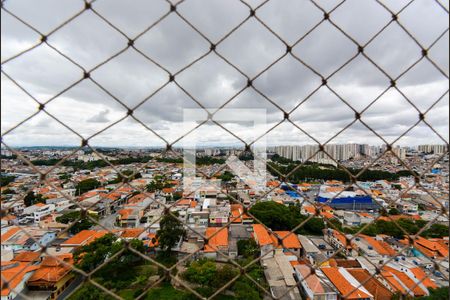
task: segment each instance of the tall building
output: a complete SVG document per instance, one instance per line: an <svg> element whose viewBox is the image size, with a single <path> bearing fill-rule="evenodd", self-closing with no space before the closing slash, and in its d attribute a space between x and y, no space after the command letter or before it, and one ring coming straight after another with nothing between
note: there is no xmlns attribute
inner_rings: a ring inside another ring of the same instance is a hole
<svg viewBox="0 0 450 300"><path fill-rule="evenodd" d="M283 157L296 161L304 161L308 159L311 161L317 161L317 162L326 160L330 161L332 157L334 160L343 161L353 158L357 159L363 156L375 157L380 152L379 147L359 144L329 144L325 146L325 152L320 152L314 155L319 149L319 145L312 145L294 146L290 145L284 146L276 146L268 149L273 152Z"/></svg>
<svg viewBox="0 0 450 300"><path fill-rule="evenodd" d="M440 144L442 145L419 145L418 147L418 151L420 152L427 153L442 154L446 152L447 150L447 146L444 144Z"/></svg>

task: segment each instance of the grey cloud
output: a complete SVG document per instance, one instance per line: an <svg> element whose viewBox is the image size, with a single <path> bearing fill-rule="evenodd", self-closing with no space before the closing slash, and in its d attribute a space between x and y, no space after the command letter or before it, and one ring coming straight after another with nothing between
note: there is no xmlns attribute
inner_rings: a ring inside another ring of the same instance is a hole
<svg viewBox="0 0 450 300"><path fill-rule="evenodd" d="M105 123L110 121L108 117L107 116L109 112L108 108L107 110L101 112L97 114L96 114L88 119L87 118L87 122L98 123Z"/></svg>
<svg viewBox="0 0 450 300"><path fill-rule="evenodd" d="M224 108L263 108L267 110L268 126L272 126L283 119L283 113L276 106L288 111L294 108L321 83L320 77L288 55L252 82L253 86L276 103L271 103L252 88L247 89L227 104ZM84 136L88 136L125 116L127 109L88 79L73 87L47 105L46 109ZM91 77L127 106L134 107L168 81L168 74L132 49L128 50L91 73ZM86 12L48 38L48 42L88 69L127 46L127 39L90 12ZM36 49L1 67L38 99L43 102L82 78L82 70L43 44ZM208 51L211 45L174 13L136 40L135 47L174 73ZM247 85L247 79L212 53L176 76L176 81L204 107L215 109ZM250 20L215 48L218 52L252 78L287 51L285 45L254 19ZM294 47L293 53L326 78L357 53L357 46L328 22L324 22ZM200 108L189 96L171 82L135 110L134 116L168 140L174 140L193 127L183 123L183 108ZM359 112L389 86L389 79L360 54L356 58L328 80L328 85ZM291 119L313 135L325 140L354 120L354 111L323 86L319 91L292 113ZM249 15L249 8L239 1L219 0L191 0L178 5L178 11L214 43ZM323 17L323 12L308 1L271 0L256 11L256 15L291 45ZM364 49L365 53L392 77L398 76L421 56L421 49L397 24L392 23ZM169 10L167 2L142 0L131 3L114 0L93 2L92 7L132 39ZM365 43L377 31L391 20L391 16L378 3L354 0L345 2L331 14L331 20L341 27L360 43ZM397 92L391 90L362 114L362 120L388 137L398 136L418 119L418 112ZM434 69L430 62L424 60L398 80L398 88L422 111L427 110L448 88L447 78ZM63 4L55 0L39 2L7 1L5 6L44 33L49 31L82 8L82 2ZM432 1L416 1L400 14L399 19L426 47L448 27L448 16ZM96 143L145 145L162 142L129 117L96 138ZM2 60L38 41L39 36L2 12ZM8 113L2 113L2 129L10 127L34 111L22 93L8 84L6 91L2 91L2 108L7 107ZM58 132L37 134L34 121L17 130L13 141L37 141L31 133L50 144L67 143ZM448 140L448 120L448 96L427 114L427 119ZM428 51L432 59L448 74L448 33ZM335 140L359 140L380 143L379 139L368 134L367 128L355 124ZM283 142L297 135L298 129L284 125L271 133L272 140ZM248 125L224 121L224 125L244 135L249 133ZM406 0L385 0L384 4L395 12L407 4ZM204 135L212 140L230 141L220 130ZM326 11L333 9L340 1L315 0ZM415 131L418 143L424 140L425 128ZM294 139L300 143L312 143L301 134ZM262 4L261 0L247 0L251 8ZM108 134L117 136L120 141L108 138ZM85 116L88 122L80 122L80 115ZM416 143L413 136L406 142ZM2 75L2 83L10 82ZM107 110L107 118L100 117Z"/></svg>

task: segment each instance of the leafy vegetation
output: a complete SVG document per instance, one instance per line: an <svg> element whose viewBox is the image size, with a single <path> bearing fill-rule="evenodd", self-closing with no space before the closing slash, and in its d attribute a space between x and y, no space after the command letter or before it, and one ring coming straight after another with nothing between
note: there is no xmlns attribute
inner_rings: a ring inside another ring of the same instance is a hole
<svg viewBox="0 0 450 300"><path fill-rule="evenodd" d="M378 234L384 234L392 236L396 238L403 238L404 233L394 222L390 221L381 220L377 220L377 221L365 228L362 233L367 235L374 236ZM402 218L396 221L399 226L405 230L407 234L413 235L417 234L427 223L427 221L421 220L413 220L405 218ZM441 238L448 235L449 227L445 225L441 224L434 224L420 234L422 236L426 238ZM351 231L357 232L361 227L356 227Z"/></svg>
<svg viewBox="0 0 450 300"><path fill-rule="evenodd" d="M203 157L196 157L196 165L206 165L219 164L223 164L225 163L225 159L220 158L216 158L209 156L205 156ZM159 162L172 163L176 163L180 164L184 162L182 158L157 158L155 159Z"/></svg>
<svg viewBox="0 0 450 300"><path fill-rule="evenodd" d="M332 165L309 162L298 168L290 177L291 181L304 181L313 179L320 180L338 180L348 182L350 178L346 171L343 170ZM378 170L373 170L369 169L364 172L358 178L359 180L364 181L388 180L393 181L397 180L403 176L412 176L411 172L407 170L402 170L396 173ZM281 157L275 154L272 158L272 162L268 162L271 167L267 168L275 177L279 174L272 169L277 170L283 174L287 174L290 172L300 164L300 162L295 162L289 159ZM358 169L347 168L353 175L357 175L362 170Z"/></svg>
<svg viewBox="0 0 450 300"><path fill-rule="evenodd" d="M199 259L201 260L191 262L186 271L182 274L182 278L190 282L198 284L205 287L211 287L217 289L224 285L234 277L238 274L238 270L235 268L227 264L222 266L218 266L214 261L206 259Z"/></svg>
<svg viewBox="0 0 450 300"><path fill-rule="evenodd" d="M80 160L67 160L62 163L62 166L72 167L76 170L81 170L85 169L87 170L91 170L108 166L108 163L101 159L97 160L85 162ZM152 159L151 157L143 156L141 157L131 157L115 159L110 161L111 164L116 165L125 165L135 163L145 163ZM32 163L38 166L52 166L58 163L61 159L48 159L46 160L33 160Z"/></svg>
<svg viewBox="0 0 450 300"><path fill-rule="evenodd" d="M185 230L181 221L180 221L175 217L169 213L166 213L162 218L160 222L160 228L157 232L156 237L158 241L160 247L165 253L170 253L172 248L176 245L185 234ZM172 213L177 217L177 212Z"/></svg>
<svg viewBox="0 0 450 300"><path fill-rule="evenodd" d="M80 196L78 195L84 194L84 193L97 188L101 186L101 183L95 179L94 178L90 178L79 182L76 186L76 195Z"/></svg>
<svg viewBox="0 0 450 300"><path fill-rule="evenodd" d="M91 228L95 223L85 215L81 216L81 211L73 211L65 214L56 218L56 221L61 223L68 224L70 224L76 221L78 221L70 227L69 231L71 234L75 234L83 230L85 230ZM96 217L91 217L94 218Z"/></svg>
<svg viewBox="0 0 450 300"><path fill-rule="evenodd" d="M3 193L1 194L6 194L4 195L11 194L16 194L16 192L14 190L7 188L1 192Z"/></svg>
<svg viewBox="0 0 450 300"><path fill-rule="evenodd" d="M24 198L24 203L26 207L33 205L37 203L44 203L47 201L45 201L46 199L40 194L35 194L35 193L31 191L27 193L27 194Z"/></svg>
<svg viewBox="0 0 450 300"><path fill-rule="evenodd" d="M73 294L68 298L71 300L110 300L112 297L104 292L93 285L88 283L86 283Z"/></svg>
<svg viewBox="0 0 450 300"><path fill-rule="evenodd" d="M396 208L391 208L388 212L389 215L399 215L400 213L400 211Z"/></svg>
<svg viewBox="0 0 450 300"><path fill-rule="evenodd" d="M273 230L291 230L307 219L307 216L301 214L299 208L295 206L288 207L284 205L271 201L267 201L265 202L260 202L254 205L250 210L251 214L253 215L265 225ZM302 234L321 235L322 231L325 227L322 219L314 217L309 220L300 228L295 233Z"/></svg>
<svg viewBox="0 0 450 300"><path fill-rule="evenodd" d="M227 182L231 181L234 177L233 173L232 173L228 171L224 171L218 178L225 182Z"/></svg>
<svg viewBox="0 0 450 300"><path fill-rule="evenodd" d="M257 258L260 252L260 249L254 239L248 239L246 240L238 240L237 245L238 251L238 255L241 255L247 258Z"/></svg>
<svg viewBox="0 0 450 300"><path fill-rule="evenodd" d="M134 173L132 170L125 170L120 172L127 177L123 177L121 174L117 174L116 178L108 182L108 184L114 184L122 182L127 182L128 180L139 179L137 178L142 178L142 176L139 172L135 174Z"/></svg>
<svg viewBox="0 0 450 300"><path fill-rule="evenodd" d="M2 159L16 159L17 157L18 156L14 154L10 155L11 156L1 154L0 157Z"/></svg>
<svg viewBox="0 0 450 300"><path fill-rule="evenodd" d="M10 176L0 175L0 185L1 187L5 186L14 181L16 177L14 176Z"/></svg>
<svg viewBox="0 0 450 300"><path fill-rule="evenodd" d="M156 299L165 300L183 300L187 299L190 295L189 293L175 289L173 286L168 283L163 283L161 286L153 288L150 290L145 299L150 300Z"/></svg>
<svg viewBox="0 0 450 300"><path fill-rule="evenodd" d="M430 293L430 295L429 296L421 297L418 299L423 300L448 300L449 298L449 291L448 287L440 287L442 288L433 289L429 289Z"/></svg>

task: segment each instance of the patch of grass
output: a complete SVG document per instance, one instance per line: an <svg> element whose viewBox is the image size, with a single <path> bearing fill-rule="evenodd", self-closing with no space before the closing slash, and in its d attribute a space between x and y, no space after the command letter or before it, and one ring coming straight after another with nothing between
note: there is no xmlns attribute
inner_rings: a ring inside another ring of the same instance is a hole
<svg viewBox="0 0 450 300"><path fill-rule="evenodd" d="M146 297L147 300L159 299L160 300L181 300L186 299L186 296L190 294L187 293L176 289L171 285L167 283L165 283L161 285L161 286L153 288L149 291Z"/></svg>
<svg viewBox="0 0 450 300"><path fill-rule="evenodd" d="M121 297L126 300L131 300L135 299L134 294L134 290L129 289L120 290L120 291L116 293Z"/></svg>

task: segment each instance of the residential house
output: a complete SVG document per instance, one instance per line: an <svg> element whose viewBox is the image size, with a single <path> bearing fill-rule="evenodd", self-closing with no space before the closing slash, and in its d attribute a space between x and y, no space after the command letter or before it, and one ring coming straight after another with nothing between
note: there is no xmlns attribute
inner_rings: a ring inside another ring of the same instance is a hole
<svg viewBox="0 0 450 300"><path fill-rule="evenodd" d="M102 237L108 233L108 231L104 230L99 231L93 230L83 230L73 236L60 244L61 247L78 247L86 245L92 242L96 239Z"/></svg>
<svg viewBox="0 0 450 300"><path fill-rule="evenodd" d="M347 300L373 300L374 296L363 286L361 285L359 281L354 278L345 268L339 267L323 267L320 269L334 286L339 293L340 297Z"/></svg>
<svg viewBox="0 0 450 300"><path fill-rule="evenodd" d="M13 261L1 261L1 300L10 300L15 299L18 295L20 293L26 289L26 282L33 274L39 267L35 265L31 265L27 262ZM9 284L5 284L6 281Z"/></svg>
<svg viewBox="0 0 450 300"><path fill-rule="evenodd" d="M42 258L42 261L36 270L27 281L27 286L30 291L51 291L50 299L56 299L69 285L74 278L74 276L71 270L71 265L73 265L73 259L72 254L61 254L56 257L46 256Z"/></svg>
<svg viewBox="0 0 450 300"><path fill-rule="evenodd" d="M311 267L307 265L303 264L299 264L294 266L296 280L300 283L298 286L303 299L318 300L326 299L327 300L338 300L338 294L333 287L333 286L326 276L322 273L320 269L314 271L313 273Z"/></svg>
<svg viewBox="0 0 450 300"><path fill-rule="evenodd" d="M34 251L39 249L43 246L47 245L56 238L56 233L52 231L45 230L35 227L27 227L25 231L16 226L12 226L7 228L2 229L1 240L1 250L12 250L16 252L23 250L30 251Z"/></svg>
<svg viewBox="0 0 450 300"><path fill-rule="evenodd" d="M278 238L278 244L282 245L283 249L284 252L288 252L293 254L298 257L302 256L302 246L297 235L288 231L274 231L275 236Z"/></svg>
<svg viewBox="0 0 450 300"><path fill-rule="evenodd" d="M378 280L379 276L372 276L366 269L358 268L347 268L347 271L365 288L374 296L374 300L391 300L394 293Z"/></svg>
<svg viewBox="0 0 450 300"><path fill-rule="evenodd" d="M208 227L206 230L205 235L207 242L204 247L204 256L208 258L212 258L218 260L227 260L227 258L217 252L219 251L223 254L228 255L229 247L229 242L228 227L217 228L219 227Z"/></svg>

